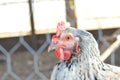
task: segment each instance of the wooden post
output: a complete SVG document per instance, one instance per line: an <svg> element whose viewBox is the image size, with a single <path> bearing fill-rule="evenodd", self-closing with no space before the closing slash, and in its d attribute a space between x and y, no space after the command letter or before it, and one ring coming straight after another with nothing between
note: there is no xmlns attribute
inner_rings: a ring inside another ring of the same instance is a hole
<svg viewBox="0 0 120 80"><path fill-rule="evenodd" d="M37 38L36 38L34 26L35 26L34 23L34 18L33 11L33 7L32 0L28 0L29 7L30 13L30 17L31 29L31 34L32 32L31 39L32 45L34 49L37 49Z"/></svg>
<svg viewBox="0 0 120 80"><path fill-rule="evenodd" d="M104 61L108 56L120 46L120 34L119 36L118 34L117 39L105 52L101 55L101 59Z"/></svg>
<svg viewBox="0 0 120 80"><path fill-rule="evenodd" d="M74 0L65 0L66 12L66 16L67 14L66 18L69 23L70 21L70 23L72 27L76 27L77 29L76 17L75 13L75 9L71 9L71 6L72 5L72 6L74 6ZM70 3L72 4L71 5L70 6Z"/></svg>

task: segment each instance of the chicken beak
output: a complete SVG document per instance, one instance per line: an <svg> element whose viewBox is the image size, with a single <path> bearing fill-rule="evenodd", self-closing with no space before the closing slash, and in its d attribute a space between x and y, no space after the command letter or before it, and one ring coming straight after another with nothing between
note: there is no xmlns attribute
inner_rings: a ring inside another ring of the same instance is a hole
<svg viewBox="0 0 120 80"><path fill-rule="evenodd" d="M50 52L54 50L55 50L57 45L55 43L51 43L48 48L48 52Z"/></svg>

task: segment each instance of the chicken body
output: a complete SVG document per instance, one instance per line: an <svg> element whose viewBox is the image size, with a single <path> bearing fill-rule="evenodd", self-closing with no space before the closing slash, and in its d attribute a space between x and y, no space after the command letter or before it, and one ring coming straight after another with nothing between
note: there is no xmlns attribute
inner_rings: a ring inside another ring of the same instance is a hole
<svg viewBox="0 0 120 80"><path fill-rule="evenodd" d="M55 48L53 49L58 50L57 56L59 54L58 58L61 59L59 63L55 66L51 76L51 80L120 80L120 68L106 64L100 59L100 52L98 48L98 45L92 34L86 31L77 29L70 27L68 28L67 28L60 34L59 39L57 43L54 43L55 47ZM68 55L67 53L68 51L70 55L69 55L70 57L66 59L63 59ZM67 38L70 36L72 36L71 38ZM62 49L62 51L59 51L59 49ZM60 47L58 46L62 46L62 48ZM53 45L52 42L51 44ZM51 45L50 47L52 47ZM66 50L66 54L65 52ZM61 55L62 53L62 57ZM79 44L76 44L77 43Z"/></svg>
<svg viewBox="0 0 120 80"><path fill-rule="evenodd" d="M61 61L55 66L51 76L51 79L49 80L120 80L120 68L116 67L117 66L112 66L108 64L103 63L97 64L97 63L95 64L94 62L90 64L89 65L89 61L88 60L88 65L86 62L83 66L83 62L80 61L75 59L71 59L70 61Z"/></svg>

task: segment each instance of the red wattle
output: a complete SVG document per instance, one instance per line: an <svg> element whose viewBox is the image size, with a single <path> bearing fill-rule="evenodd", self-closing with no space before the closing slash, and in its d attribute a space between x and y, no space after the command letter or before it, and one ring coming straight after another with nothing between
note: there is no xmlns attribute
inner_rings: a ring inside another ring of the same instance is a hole
<svg viewBox="0 0 120 80"><path fill-rule="evenodd" d="M68 50L64 50L61 48L55 51L56 55L57 58L61 60L69 60L71 56L71 52Z"/></svg>

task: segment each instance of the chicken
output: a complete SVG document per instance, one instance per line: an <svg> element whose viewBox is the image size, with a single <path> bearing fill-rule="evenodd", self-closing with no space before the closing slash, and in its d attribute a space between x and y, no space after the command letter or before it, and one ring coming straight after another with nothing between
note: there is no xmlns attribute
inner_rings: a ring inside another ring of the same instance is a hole
<svg viewBox="0 0 120 80"><path fill-rule="evenodd" d="M97 42L96 41L92 34L89 32L84 30L80 30L72 27L65 28L65 24L63 22L59 22L58 25L56 35L55 34L52 38L52 41L48 49L48 51L50 51L54 50L57 58L61 60L55 66L51 76L51 80L120 80L120 68L115 66L110 65L103 62L100 58L100 53ZM59 32L59 30L61 26L61 30Z"/></svg>

